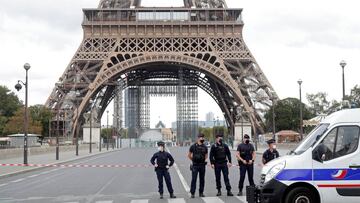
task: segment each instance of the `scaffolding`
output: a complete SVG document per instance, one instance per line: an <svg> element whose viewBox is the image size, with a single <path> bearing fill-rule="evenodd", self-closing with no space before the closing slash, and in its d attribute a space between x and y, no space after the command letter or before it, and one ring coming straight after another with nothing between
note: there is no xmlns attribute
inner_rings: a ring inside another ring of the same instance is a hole
<svg viewBox="0 0 360 203"><path fill-rule="evenodd" d="M159 97L176 97L176 108L177 126L176 130L178 142L193 141L198 133L198 87L193 84L189 83L184 84L183 79L153 79L143 81L137 84L137 86L130 86L124 90L125 118L125 128L128 128L129 137L133 138L137 138L146 130L150 129L150 96ZM114 104L114 112L117 112L116 116L122 113L122 102L115 95ZM182 78L183 71L179 70L179 78ZM117 93L117 95L122 95L122 93Z"/></svg>

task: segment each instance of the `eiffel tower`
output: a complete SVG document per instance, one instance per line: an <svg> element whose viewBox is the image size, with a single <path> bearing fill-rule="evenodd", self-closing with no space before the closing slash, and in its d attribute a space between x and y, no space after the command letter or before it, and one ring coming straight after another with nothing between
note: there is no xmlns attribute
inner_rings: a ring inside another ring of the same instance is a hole
<svg viewBox="0 0 360 203"><path fill-rule="evenodd" d="M137 84L144 84L153 81L153 85L160 83L170 83L175 81L166 79L175 79L178 84L199 87L209 94L216 102L223 112L228 126L233 130L235 125L243 118L250 122L253 130L253 134L263 133L264 112L270 108L277 96L271 85L245 43L242 34L244 23L242 17L242 8L228 8L225 0L184 0L184 6L167 8L161 7L153 8L141 7L141 0L101 0L97 9L83 9L84 17L82 25L84 32L84 38L75 54L54 88L46 103L47 107L53 110L64 129L62 134L67 134L71 137L78 134L81 127L84 123L83 114L92 111L96 116L95 120L100 119L109 103L123 90Z"/></svg>

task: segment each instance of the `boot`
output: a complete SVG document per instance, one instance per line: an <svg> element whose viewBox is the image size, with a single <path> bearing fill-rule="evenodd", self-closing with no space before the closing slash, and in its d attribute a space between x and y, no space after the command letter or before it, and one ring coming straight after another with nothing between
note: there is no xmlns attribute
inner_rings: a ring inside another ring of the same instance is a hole
<svg viewBox="0 0 360 203"><path fill-rule="evenodd" d="M216 196L221 196L222 194L220 189L218 189L218 194L217 192Z"/></svg>
<svg viewBox="0 0 360 203"><path fill-rule="evenodd" d="M191 194L191 198L195 198L195 194Z"/></svg>
<svg viewBox="0 0 360 203"><path fill-rule="evenodd" d="M170 193L170 197L171 199L175 199L177 197L172 193Z"/></svg>
<svg viewBox="0 0 360 203"><path fill-rule="evenodd" d="M199 197L205 197L205 196L202 192L201 194L200 192Z"/></svg>
<svg viewBox="0 0 360 203"><path fill-rule="evenodd" d="M243 195L242 191L238 191L240 192L236 195L239 196L243 196Z"/></svg>
<svg viewBox="0 0 360 203"><path fill-rule="evenodd" d="M163 194L160 194L160 199L163 199Z"/></svg>
<svg viewBox="0 0 360 203"><path fill-rule="evenodd" d="M227 196L234 196L232 192L230 190L227 192Z"/></svg>

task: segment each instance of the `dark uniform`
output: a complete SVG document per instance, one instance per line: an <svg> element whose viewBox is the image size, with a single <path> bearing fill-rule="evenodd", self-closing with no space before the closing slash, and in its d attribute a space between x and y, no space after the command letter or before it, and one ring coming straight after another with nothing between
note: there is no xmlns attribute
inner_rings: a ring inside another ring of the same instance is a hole
<svg viewBox="0 0 360 203"><path fill-rule="evenodd" d="M227 163L229 162L231 165L231 154L228 145L227 145L223 143L219 144L220 143L216 143L211 147L210 154L210 161L212 165L214 165L215 174L216 180L216 187L219 192L218 194L221 195L221 172L223 173L224 183L225 181L226 190L228 191L228 195L230 194L231 188L230 182L228 177L229 173L228 167Z"/></svg>
<svg viewBox="0 0 360 203"><path fill-rule="evenodd" d="M151 159L150 161L153 165L157 164L159 166L155 168L156 175L157 173L158 185L158 192L159 192L162 199L163 194L163 179L165 179L166 185L171 198L175 198L174 194L173 196L174 191L172 186L170 174L169 175L168 169L174 164L174 160L170 153L169 153L165 151L160 151L156 153L155 153ZM161 144L160 142L159 147Z"/></svg>
<svg viewBox="0 0 360 203"><path fill-rule="evenodd" d="M248 179L251 186L254 186L253 174L254 168L254 159L252 164L248 164L251 159L252 161L252 155L255 150L252 144L248 143L249 144L243 143L238 145L237 151L239 152L241 158L245 160L248 163L246 164L245 164L240 161L239 162L240 172L239 191L240 192L242 191L246 172L248 173Z"/></svg>
<svg viewBox="0 0 360 203"><path fill-rule="evenodd" d="M279 152L275 149L270 150L270 148L266 150L263 154L263 164L267 164L269 162L274 159L279 158ZM268 145L274 144L275 142L275 140L273 139L267 141Z"/></svg>
<svg viewBox="0 0 360 203"><path fill-rule="evenodd" d="M193 196L195 194L197 178L198 173L199 174L200 184L199 190L199 194L202 195L204 191L205 181L205 169L207 162L206 164L205 158L208 151L207 147L203 144L199 145L197 142L190 147L189 152L192 153L193 158L192 159L192 173L191 188L190 192Z"/></svg>
<svg viewBox="0 0 360 203"><path fill-rule="evenodd" d="M279 156L279 154L277 150L275 149L272 150L272 151L269 149L267 149L263 154L263 163L265 164L269 162L274 159L278 158Z"/></svg>

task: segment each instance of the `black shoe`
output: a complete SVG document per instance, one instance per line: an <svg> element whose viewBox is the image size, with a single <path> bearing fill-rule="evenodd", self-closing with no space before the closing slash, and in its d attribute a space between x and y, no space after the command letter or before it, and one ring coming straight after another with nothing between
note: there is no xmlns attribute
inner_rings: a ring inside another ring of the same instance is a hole
<svg viewBox="0 0 360 203"><path fill-rule="evenodd" d="M218 194L217 192L216 196L221 196L222 195L221 190L218 190Z"/></svg>
<svg viewBox="0 0 360 203"><path fill-rule="evenodd" d="M170 197L171 199L175 199L177 197L172 193L171 192Z"/></svg>
<svg viewBox="0 0 360 203"><path fill-rule="evenodd" d="M205 197L205 196L202 192L201 194L200 192L199 197Z"/></svg>
<svg viewBox="0 0 360 203"><path fill-rule="evenodd" d="M243 196L243 195L242 191L238 191L240 192L236 195L239 196Z"/></svg>
<svg viewBox="0 0 360 203"><path fill-rule="evenodd" d="M228 191L227 194L227 196L234 196L232 192L230 191Z"/></svg>
<svg viewBox="0 0 360 203"><path fill-rule="evenodd" d="M195 198L195 195L193 194L191 194L191 198Z"/></svg>
<svg viewBox="0 0 360 203"><path fill-rule="evenodd" d="M163 199L163 194L160 194L160 199Z"/></svg>

